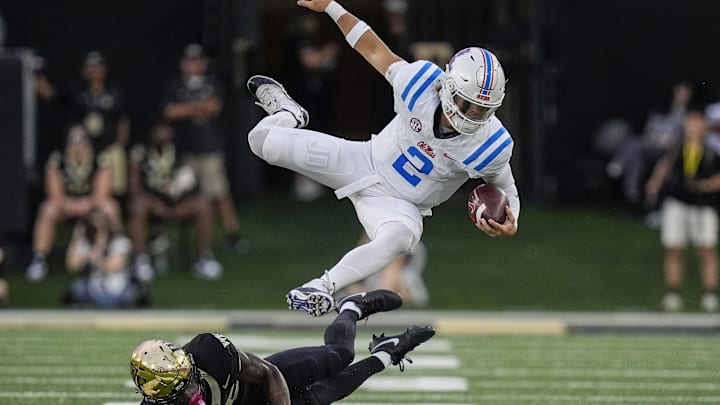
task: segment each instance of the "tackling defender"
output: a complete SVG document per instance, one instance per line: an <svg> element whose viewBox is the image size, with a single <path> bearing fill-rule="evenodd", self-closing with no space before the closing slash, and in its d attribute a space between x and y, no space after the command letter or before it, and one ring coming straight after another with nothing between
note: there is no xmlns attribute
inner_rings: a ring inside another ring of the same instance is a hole
<svg viewBox="0 0 720 405"><path fill-rule="evenodd" d="M143 397L142 405L260 405L264 404L283 405L328 405L352 393L368 378L391 364L398 365L403 371L403 362L407 353L434 336L434 328L414 326L397 336L374 336L369 346L371 356L352 364L357 321L375 313L393 310L403 304L400 295L386 289L351 295L339 302L339 316L325 329L323 346L296 348L274 354L264 359L235 347L224 335L206 333L198 335L181 348L164 340L149 340L141 343L131 354L130 367L133 382Z"/></svg>
<svg viewBox="0 0 720 405"><path fill-rule="evenodd" d="M350 198L370 241L351 250L336 264L322 275L288 292L287 297L290 308L302 310L319 317L334 307L334 292L379 271L393 259L408 252L422 238L423 217L431 214L431 209L445 201L470 178L480 178L503 189L508 196L507 220L503 223L481 220L475 225L490 237L509 237L517 233L517 219L520 213L520 202L510 163L513 145L512 137L495 114L505 96L505 75L498 58L486 49L474 47L463 49L453 56L445 71L430 61L407 62L392 52L367 24L345 10L339 3L329 0L298 0L297 5L318 12L325 12L334 20L350 45L389 82L394 92L395 117L381 132L365 142L351 141L304 129L309 119L308 112L291 98L277 81L265 76L252 76L247 84L258 105L268 113L249 133L248 140L252 151L268 163L298 172L334 189L337 198Z"/></svg>

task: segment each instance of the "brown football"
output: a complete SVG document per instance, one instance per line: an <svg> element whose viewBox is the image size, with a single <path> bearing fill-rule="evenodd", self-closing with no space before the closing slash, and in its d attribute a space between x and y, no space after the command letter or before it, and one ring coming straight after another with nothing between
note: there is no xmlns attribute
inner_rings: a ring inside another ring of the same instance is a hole
<svg viewBox="0 0 720 405"><path fill-rule="evenodd" d="M506 193L501 189L489 184L481 184L473 189L468 198L467 204L468 208L468 214L471 220L475 223L481 218L485 218L487 220L492 219L501 224L505 222L506 218L505 208L509 203Z"/></svg>

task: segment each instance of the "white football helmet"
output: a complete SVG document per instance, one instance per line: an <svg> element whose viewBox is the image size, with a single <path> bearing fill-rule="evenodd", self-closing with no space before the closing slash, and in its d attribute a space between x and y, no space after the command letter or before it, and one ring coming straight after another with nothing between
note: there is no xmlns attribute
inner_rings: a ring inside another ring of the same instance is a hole
<svg viewBox="0 0 720 405"><path fill-rule="evenodd" d="M458 132L468 135L474 134L480 127L488 122L502 103L505 93L505 75L502 67L496 56L484 48L470 47L457 52L447 64L445 77L439 92L442 107L445 115Z"/></svg>

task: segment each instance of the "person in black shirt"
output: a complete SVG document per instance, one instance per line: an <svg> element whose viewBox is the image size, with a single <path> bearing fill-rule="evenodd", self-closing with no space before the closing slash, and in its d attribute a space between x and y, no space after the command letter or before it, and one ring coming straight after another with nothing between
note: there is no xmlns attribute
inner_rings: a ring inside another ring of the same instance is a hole
<svg viewBox="0 0 720 405"><path fill-rule="evenodd" d="M143 397L142 405L200 405L213 404L236 405L274 404L285 405L328 405L351 394L368 378L391 364L399 365L403 371L403 361L407 353L434 335L434 328L427 326L412 326L405 333L394 336L374 336L370 346L371 356L352 364L357 321L375 313L393 310L403 304L400 295L388 290L377 290L352 295L339 302L339 315L324 331L324 346L293 348L262 358L237 348L228 338L220 334L204 333L198 335L181 348L169 342L161 340L149 340L140 344L131 354L130 366L133 382Z"/></svg>
<svg viewBox="0 0 720 405"><path fill-rule="evenodd" d="M686 246L691 245L696 247L701 269L702 285L705 290L701 302L701 307L709 313L718 310L718 259L717 254L718 222L718 209L720 185L720 145L716 136L708 136L708 124L702 111L689 109L684 120L682 143L669 150L656 165L646 185L645 194L649 204L655 204L662 190L665 198L662 204L661 241L665 251L664 262L665 282L667 291L662 301L665 311L680 311L683 306L680 290L682 285L684 252Z"/></svg>
<svg viewBox="0 0 720 405"><path fill-rule="evenodd" d="M202 194L217 205L225 233L228 245L238 251L242 252L247 250L248 246L247 240L240 234L239 227L225 169L223 146L223 132L219 118L222 111L222 88L215 78L208 74L208 60L200 44L190 44L185 49L180 62L181 76L170 81L167 86L163 103L163 114L165 119L173 125L176 134L175 142L183 158L198 174Z"/></svg>
<svg viewBox="0 0 720 405"><path fill-rule="evenodd" d="M167 220L191 220L195 222L197 237L198 258L192 267L195 274L206 279L218 279L222 273L222 266L214 258L212 251L212 211L209 201L199 193L196 175L191 167L181 163L173 138L173 130L169 125L158 122L151 131L150 142L146 145L137 145L131 150L130 177L130 208L129 229L135 257L134 274L145 283L151 281L155 274L146 250L149 224L151 219Z"/></svg>
<svg viewBox="0 0 720 405"><path fill-rule="evenodd" d="M111 190L112 175L105 155L95 153L87 133L82 125L77 124L70 127L64 151L55 151L49 156L45 169L45 191L46 197L39 207L33 234L33 259L26 271L26 277L29 281L36 282L44 279L48 271L48 267L45 258L53 243L56 225L65 220L74 220L84 217L93 207L103 211L109 216L114 231L122 228L119 203L112 197Z"/></svg>
<svg viewBox="0 0 720 405"><path fill-rule="evenodd" d="M60 106L66 108L70 122L81 122L88 133L94 149L97 153L105 153L112 175L112 192L115 197L122 198L127 190L127 168L125 148L130 137L130 121L124 106L124 92L121 86L107 81L108 69L105 57L99 51L91 51L85 57L82 67L82 84L65 88L57 88L51 84L44 75L40 74L37 81L38 93L43 100L53 101Z"/></svg>

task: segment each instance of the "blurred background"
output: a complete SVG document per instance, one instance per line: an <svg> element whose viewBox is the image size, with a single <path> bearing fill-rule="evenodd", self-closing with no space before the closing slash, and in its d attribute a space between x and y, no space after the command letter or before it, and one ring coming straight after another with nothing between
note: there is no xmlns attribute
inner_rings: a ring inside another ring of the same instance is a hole
<svg viewBox="0 0 720 405"><path fill-rule="evenodd" d="M66 251L71 247L77 217L56 218L56 234L43 255L47 274L34 280L28 269L37 257L37 218L47 194L47 163L55 151L65 148L71 124L80 122L92 137L88 104L97 103L106 127L119 135L108 143L122 148L129 163L134 146L147 143L158 121L168 120L167 109L182 92L172 90L172 79L181 74L182 60L204 58L213 81L211 92L223 105L216 116L234 220L213 215L212 260L222 266L222 273L198 265L205 248L196 247L196 222L175 219L157 233L148 221L147 251L154 273L139 283L139 299L126 306L229 308L283 308L286 289L319 274L359 239L361 231L348 201L335 201L330 191L260 161L249 150L244 136L261 116L245 88L246 79L257 72L278 78L311 113L311 127L349 139L366 140L392 117L392 94L385 81L348 46L330 19L281 0L170 0L109 2L28 0L0 4L0 190L0 234L4 248L4 305L17 308L54 307L83 304L68 301L68 287L78 275L66 272ZM343 6L369 23L396 52L407 59L430 59L442 66L455 51L476 44L496 52L508 77L508 94L498 114L516 140L512 162L524 207L518 236L509 240L491 240L476 232L464 214L466 191L462 191L427 220L425 236L427 255L420 271L429 296L419 298L416 306L443 309L660 310L663 293L663 252L652 208L628 193L615 158L631 139L644 137L650 115L668 112L676 84L687 83L696 102L706 105L720 101L720 54L712 51L711 40L720 34L715 20L720 4L709 0L677 1L447 0L344 0ZM93 101L88 68L103 66L113 107L103 108L103 98ZM689 256L686 285L689 312L702 309L697 302L703 292L693 257ZM131 233L128 190L113 187L126 233ZM126 260L134 281L140 251L132 237ZM151 250L160 235L170 243L163 256ZM96 157L108 145L95 146Z"/></svg>

